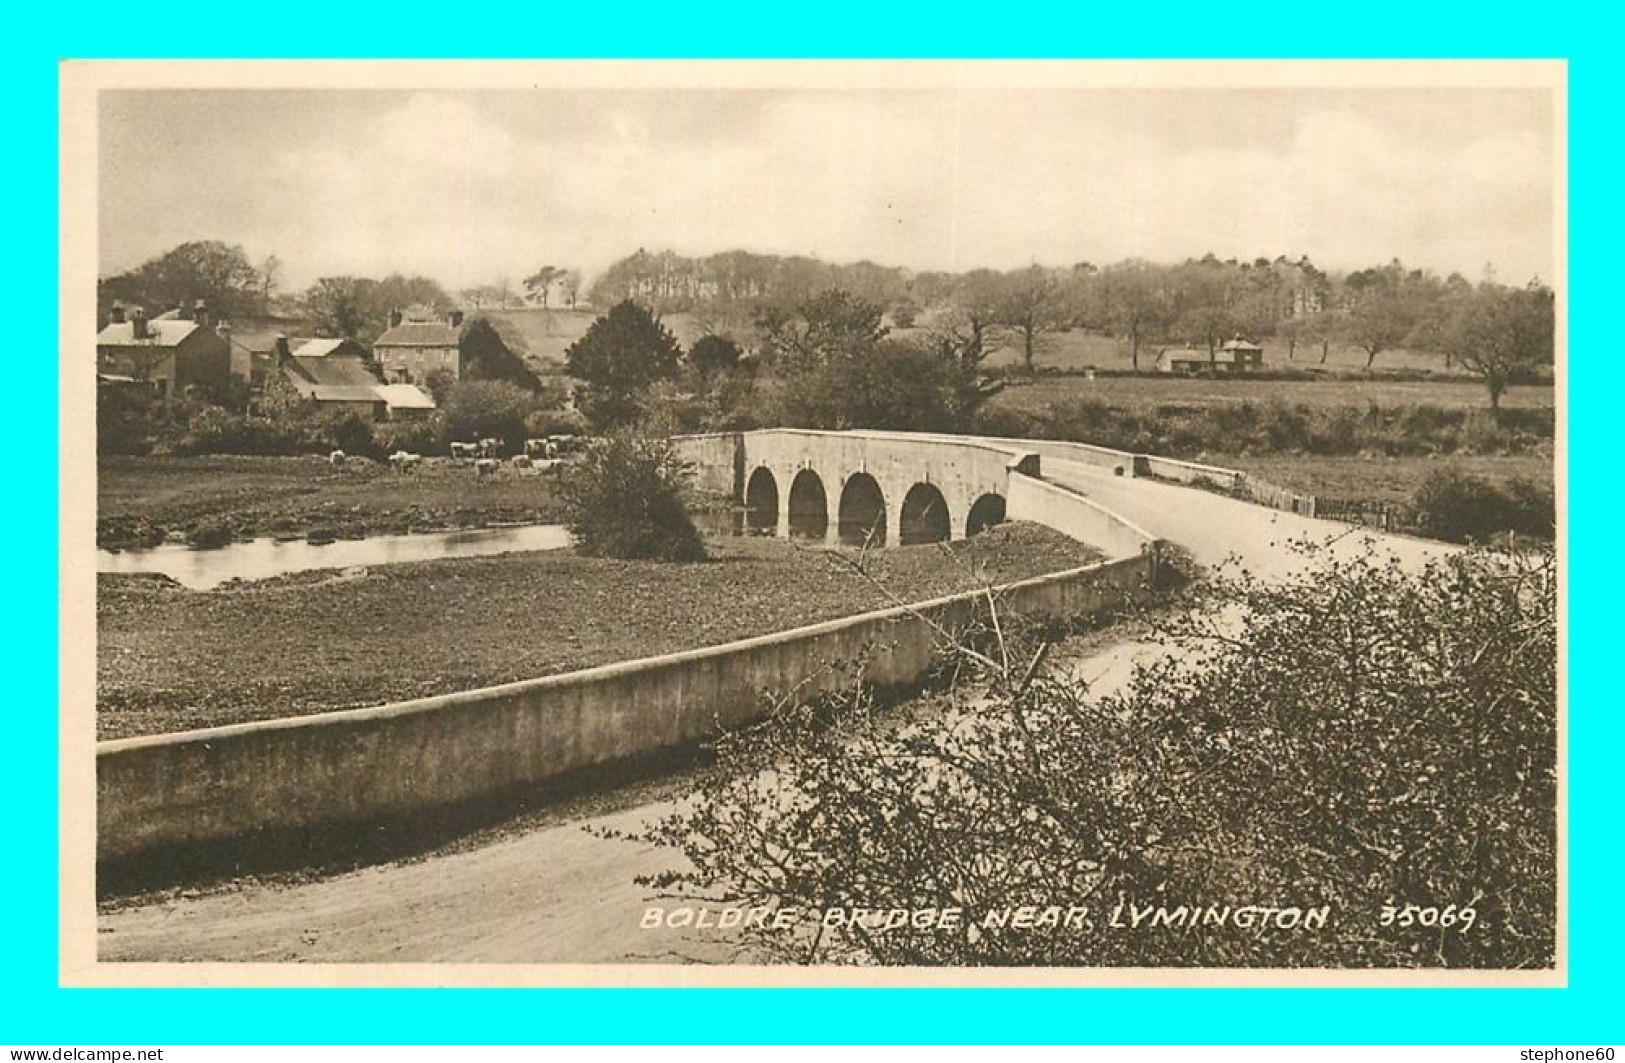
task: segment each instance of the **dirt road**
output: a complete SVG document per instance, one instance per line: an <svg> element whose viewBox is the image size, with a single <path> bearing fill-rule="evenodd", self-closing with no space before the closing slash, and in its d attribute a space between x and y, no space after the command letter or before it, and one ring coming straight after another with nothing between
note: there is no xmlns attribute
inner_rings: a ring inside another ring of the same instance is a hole
<svg viewBox="0 0 1625 1063"><path fill-rule="evenodd" d="M651 892L631 882L634 876L674 866L675 855L633 843L603 840L573 821L498 840L482 847L409 864L387 865L287 888L252 886L233 892L166 901L104 913L100 920L100 952L104 960L171 960L350 962L726 962L745 958L721 931L639 929ZM1214 564L1234 553L1261 575L1286 576L1305 562L1282 545L1292 539L1334 540L1338 552L1364 548L1347 526L1276 512L1204 492L1143 480L1116 478L1101 470L1062 461L1045 461L1046 477L1096 499L1154 533L1186 547L1201 563ZM1125 678L1136 660L1158 650L1126 640L1073 660L1068 665L1106 689ZM628 830L670 811L671 801L660 801L593 818L597 825ZM1449 549L1440 543L1373 535L1376 546L1414 562Z"/></svg>

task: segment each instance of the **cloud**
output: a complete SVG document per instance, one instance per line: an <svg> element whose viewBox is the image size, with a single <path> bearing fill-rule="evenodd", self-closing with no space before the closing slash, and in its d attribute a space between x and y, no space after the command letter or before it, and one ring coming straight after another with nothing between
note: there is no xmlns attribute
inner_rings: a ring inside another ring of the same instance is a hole
<svg viewBox="0 0 1625 1063"><path fill-rule="evenodd" d="M734 247L933 268L1111 261L1132 255L1170 261L1207 252L1240 256L1308 253L1330 267L1358 267L1392 258L1471 275L1492 259L1507 277L1550 271L1552 150L1550 133L1477 106L1461 114L1420 95L1409 109L1278 93L1265 100L1210 92L1153 100L1133 94L1001 90L920 92L420 94L401 96L347 120L311 121L311 104L265 103L253 165L233 157L230 176L201 187L181 176L190 152L145 147L140 107L125 108L130 143L104 163L104 218L127 218L137 209L161 221L138 232L148 255L205 231L282 257L294 285L331 273L422 272L454 287L523 274L546 262L594 270L639 247L702 254ZM199 144L226 135L199 123ZM165 201L171 187L186 187L188 199Z"/></svg>

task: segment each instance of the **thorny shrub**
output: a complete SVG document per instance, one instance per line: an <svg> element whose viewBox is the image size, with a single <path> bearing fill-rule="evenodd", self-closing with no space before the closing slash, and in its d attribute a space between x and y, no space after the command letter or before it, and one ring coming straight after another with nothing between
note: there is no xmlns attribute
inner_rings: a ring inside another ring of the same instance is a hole
<svg viewBox="0 0 1625 1063"><path fill-rule="evenodd" d="M816 913L834 908L965 910L959 928L823 928L809 918L797 930L749 929L750 945L783 961L868 964L1429 967L1545 967L1555 962L1556 567L1551 553L1456 552L1415 571L1370 549L1356 558L1320 557L1291 582L1270 582L1226 569L1193 591L1192 606L1156 624L1160 651L1114 688L1097 688L1004 633L986 653L960 645L949 656L977 679L882 713L856 677L847 696L814 706L782 704L763 723L720 739L717 762L694 800L641 836L679 850L687 866L643 881L679 896ZM1130 930L1107 925L1114 906L1330 906L1324 930L1241 929L1234 925ZM984 913L1025 905L1088 908L1088 929L990 927ZM1473 926L1382 925L1384 907L1472 907Z"/></svg>

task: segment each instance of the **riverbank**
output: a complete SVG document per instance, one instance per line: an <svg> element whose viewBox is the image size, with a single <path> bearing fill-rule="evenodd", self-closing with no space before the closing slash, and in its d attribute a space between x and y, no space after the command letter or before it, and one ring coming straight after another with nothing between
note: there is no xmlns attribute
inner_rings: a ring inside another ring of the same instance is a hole
<svg viewBox="0 0 1625 1063"><path fill-rule="evenodd" d="M432 461L404 474L377 463L355 458L338 467L319 457L210 456L206 457L107 457L98 462L97 546L106 549L151 546L169 539L188 540L202 528L221 529L234 540L268 536L299 538L313 532L339 532L354 536L472 528L505 524L558 522L563 514L553 478L539 472L503 466L492 476L480 478L471 466Z"/></svg>
<svg viewBox="0 0 1625 1063"><path fill-rule="evenodd" d="M710 541L712 561L684 565L585 558L567 550L310 572L194 593L164 578L103 574L98 581L98 737L108 739L335 710L463 690L741 639L896 604L1057 571L1099 560L1098 552L1040 526L1012 522L959 543L896 548L867 554L867 575L854 571L849 558L775 539L723 538Z"/></svg>

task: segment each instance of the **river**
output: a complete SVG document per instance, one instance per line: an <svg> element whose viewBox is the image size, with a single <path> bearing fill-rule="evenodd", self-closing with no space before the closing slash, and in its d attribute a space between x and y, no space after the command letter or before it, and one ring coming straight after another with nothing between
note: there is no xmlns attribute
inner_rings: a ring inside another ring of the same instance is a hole
<svg viewBox="0 0 1625 1063"><path fill-rule="evenodd" d="M526 525L522 526L427 533L383 535L318 545L302 540L281 541L271 538L259 538L212 549L197 549L184 544L164 544L153 548L116 551L98 550L98 571L118 573L161 573L194 590L209 590L233 579L258 580L302 571L557 549L570 545L569 533L563 525Z"/></svg>

